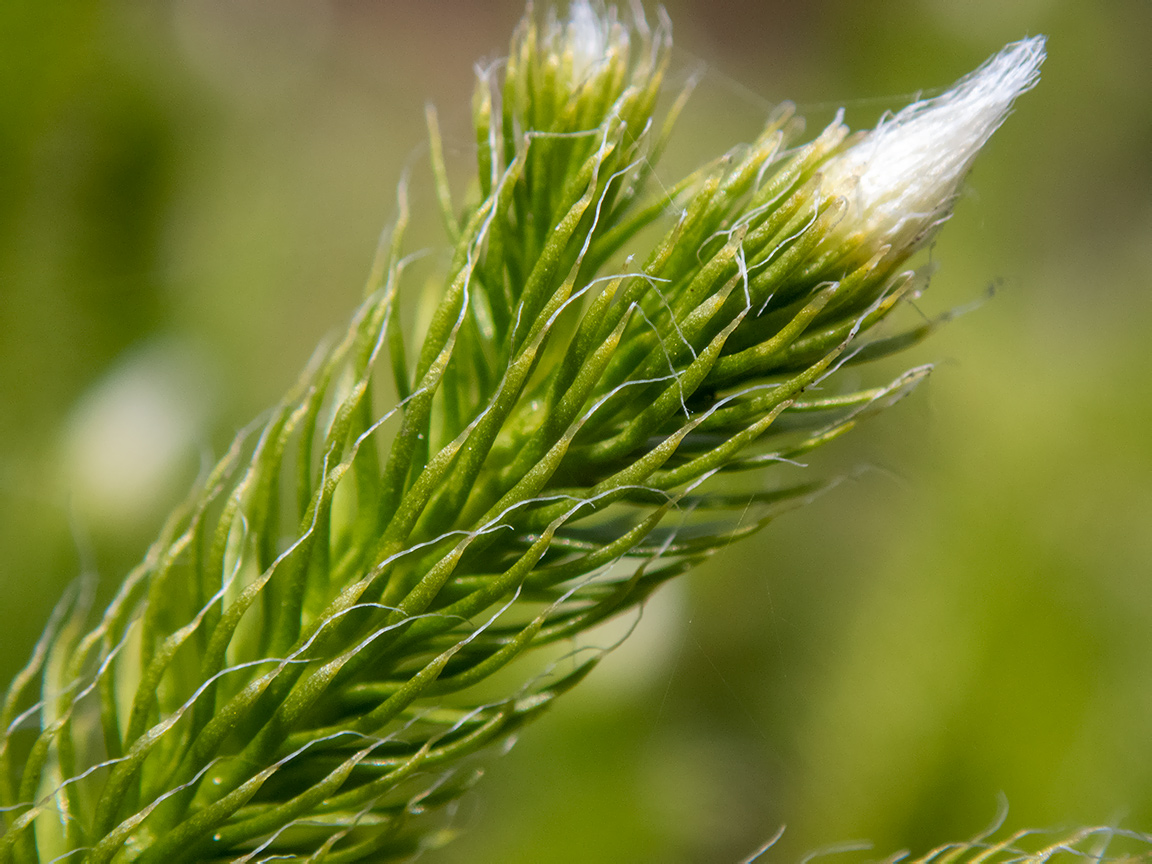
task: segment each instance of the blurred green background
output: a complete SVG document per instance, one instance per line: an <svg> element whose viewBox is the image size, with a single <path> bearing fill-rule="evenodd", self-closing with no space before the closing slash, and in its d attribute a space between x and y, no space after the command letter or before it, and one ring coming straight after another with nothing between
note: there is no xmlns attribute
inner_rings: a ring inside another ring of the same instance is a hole
<svg viewBox="0 0 1152 864"><path fill-rule="evenodd" d="M918 91L944 87L1007 42L1037 32L1051 36L1043 78L981 155L953 219L930 253L939 270L919 307L928 315L977 299L993 284L996 298L955 322L901 362L937 362L935 376L910 399L813 459L811 470L852 476L829 495L724 554L652 603L633 638L579 691L524 735L456 815L464 838L424 860L447 862L736 862L787 823L787 834L765 860L788 861L821 846L864 837L881 855L971 836L991 820L1002 792L1011 806L1010 828L1110 822L1152 831L1152 50L1152 4L1145 0L895 0L883 3L672 0L680 79L701 62L709 70L681 129L683 166L752 135L772 102L793 98L816 130L844 104L850 126L865 126ZM83 568L114 584L135 561L201 463L285 390L320 338L334 334L356 304L380 228L392 217L395 185L405 165L421 165L424 100L438 104L451 148L466 158L472 63L500 56L522 9L520 3L410 0L159 0L155 3L7 0L0 8L0 679L8 680L27 656L58 593Z"/></svg>

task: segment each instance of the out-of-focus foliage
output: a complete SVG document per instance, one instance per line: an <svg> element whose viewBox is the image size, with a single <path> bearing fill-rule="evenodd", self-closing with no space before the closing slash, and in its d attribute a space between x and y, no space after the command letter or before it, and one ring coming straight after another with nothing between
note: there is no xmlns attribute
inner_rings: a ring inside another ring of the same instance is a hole
<svg viewBox="0 0 1152 864"><path fill-rule="evenodd" d="M699 138L669 158L669 173L756 131L773 99L793 98L815 128L843 103L859 128L927 82L944 86L1002 44L1033 32L1051 35L1044 82L982 155L952 222L930 255L940 268L923 302L927 314L970 302L995 283L996 298L933 337L914 358L940 364L933 382L838 456L855 480L725 556L649 608L634 639L495 767L484 794L460 813L465 839L439 854L444 861L737 860L788 822L772 861L839 840L867 837L881 854L971 835L990 819L1000 790L1012 806L1008 826L1107 823L1152 827L1152 530L1152 347L1152 59L1152 7L1138 0L1094 4L1061 2L670 3L684 75L703 57L709 68L681 129ZM84 565L114 581L134 561L198 463L200 445L215 450L287 386L317 338L342 321L362 286L376 233L388 218L400 167L423 138L423 100L438 103L450 147L465 158L472 59L501 52L521 4L312 2L46 3L12 0L0 8L0 530L4 680L23 662L58 591ZM175 404L191 412L152 486L153 506L121 508L71 495L100 415L123 445L109 397L135 385L155 395L150 423L164 429ZM547 794L517 795L526 777L544 774ZM141 382L140 368L168 370Z"/></svg>

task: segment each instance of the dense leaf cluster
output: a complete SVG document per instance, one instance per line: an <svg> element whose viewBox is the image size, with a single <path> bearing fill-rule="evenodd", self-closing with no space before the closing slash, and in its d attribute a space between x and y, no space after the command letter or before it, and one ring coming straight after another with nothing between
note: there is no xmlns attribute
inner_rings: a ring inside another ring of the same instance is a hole
<svg viewBox="0 0 1152 864"><path fill-rule="evenodd" d="M668 188L651 180L688 90L670 98L661 91L671 43L666 22L625 26L609 15L591 20L523 22L501 75L481 73L474 102L478 171L462 206L450 192L434 115L430 115L432 171L452 252L433 310L420 311L423 286L406 283L414 258L405 250L406 192L360 309L343 341L322 352L254 436L242 436L191 497L94 625L83 584L62 603L33 660L12 686L4 706L0 792L8 824L0 844L1 862L382 861L404 856L442 837L429 813L460 795L478 775L468 756L508 736L588 672L597 659L581 654L547 673L495 674L534 646L571 638L645 599L657 586L822 488L775 481L771 470L850 429L863 415L894 402L926 375L922 367L881 388L841 393L830 378L840 367L899 350L931 327L868 342L862 338L915 288L916 278L900 268L913 249L890 250L844 229L845 201L821 192L820 167L851 143L839 121L803 147L788 109L777 111L761 136Z"/></svg>

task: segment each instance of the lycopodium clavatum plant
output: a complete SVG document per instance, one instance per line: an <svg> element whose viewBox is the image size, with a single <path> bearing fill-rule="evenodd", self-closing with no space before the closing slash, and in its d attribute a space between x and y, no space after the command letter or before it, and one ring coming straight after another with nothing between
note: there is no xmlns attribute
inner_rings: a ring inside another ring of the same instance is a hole
<svg viewBox="0 0 1152 864"><path fill-rule="evenodd" d="M451 187L435 113L429 111L429 165L449 254L431 293L411 275L420 247L410 242L407 186L347 333L315 356L286 396L203 477L105 609L92 608L92 586L81 580L60 602L38 646L3 701L1 754L2 864L174 864L222 861L380 862L406 859L446 838L441 813L479 777L478 760L593 671L598 654L510 678L508 665L539 646L563 643L640 604L664 583L822 491L827 480L784 484L775 471L909 394L931 371L921 366L861 390L847 386L842 371L898 352L932 332L939 319L876 330L925 284L909 261L946 221L969 166L1021 94L1035 85L1045 53L1042 37L1013 43L947 91L854 134L838 117L808 142L787 104L770 114L762 132L671 184L653 177L691 88L669 92L670 24L576 0L565 14L526 14L505 61L480 71L472 100L476 173L465 189ZM1050 851L1019 852L1019 838L955 848L934 861L980 847L982 856L1046 858Z"/></svg>

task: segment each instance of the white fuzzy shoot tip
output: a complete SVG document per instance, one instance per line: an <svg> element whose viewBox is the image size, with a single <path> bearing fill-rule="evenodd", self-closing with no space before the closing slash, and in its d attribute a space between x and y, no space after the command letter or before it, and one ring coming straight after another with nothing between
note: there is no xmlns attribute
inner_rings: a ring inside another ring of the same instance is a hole
<svg viewBox="0 0 1152 864"><path fill-rule="evenodd" d="M872 248L888 245L899 254L919 244L947 216L959 186L977 153L1007 116L1015 99L1036 84L1045 54L1045 37L1034 37L1012 43L938 97L913 103L877 126L865 138L824 166L822 190L826 196L844 196L849 208L837 232L841 237L863 234Z"/></svg>
<svg viewBox="0 0 1152 864"><path fill-rule="evenodd" d="M570 5L568 18L562 27L564 40L572 54L572 76L577 81L583 80L597 64L603 61L611 48L627 45L628 30L618 26L615 7L605 8L601 2L594 3L590 0L573 0Z"/></svg>

